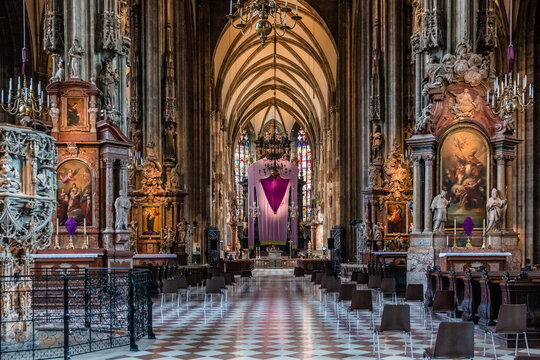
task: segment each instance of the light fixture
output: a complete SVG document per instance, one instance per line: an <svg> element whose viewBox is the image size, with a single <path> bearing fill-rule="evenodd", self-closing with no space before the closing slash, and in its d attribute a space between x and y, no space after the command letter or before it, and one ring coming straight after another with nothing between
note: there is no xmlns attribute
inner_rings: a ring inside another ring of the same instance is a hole
<svg viewBox="0 0 540 360"><path fill-rule="evenodd" d="M22 84L20 75L17 80L17 87L13 90L13 77L9 81L9 88L7 92L7 101L5 104L4 89L1 90L0 99L0 106L3 110L12 115L16 115L22 125L27 125L35 119L39 119L42 113L46 112L46 107L44 107L44 94L41 90L41 82L37 82L37 91L34 93L34 83L31 77L27 83L26 68L27 63L26 34L26 27L25 0L23 0L23 37L22 60ZM49 99L47 96L47 108ZM35 128L35 120L34 125Z"/></svg>
<svg viewBox="0 0 540 360"><path fill-rule="evenodd" d="M512 1L510 1L510 38L507 55L508 63L508 73L504 75L504 81L502 75L500 81L498 77L495 79L493 91L488 90L486 98L488 103L496 114L501 117L512 116L516 110L522 112L533 102L534 92L532 83L527 83L527 77L525 74L521 79L519 72L515 78L513 73L514 57L514 53L512 41Z"/></svg>
<svg viewBox="0 0 540 360"><path fill-rule="evenodd" d="M293 11L287 5L288 1L286 0L283 8L274 0L251 0L243 4L238 0L234 3L230 0L230 9L227 17L234 28L240 30L242 34L246 36L250 34L255 22L255 30L259 35L262 42L262 47L265 46L268 35L274 30L275 34L279 36L284 36L287 31L293 29L301 18L298 14L298 0L296 0L295 15L288 15ZM239 21L236 25L234 21L238 13ZM291 27L287 22L289 17L293 22ZM268 20L272 17L272 21Z"/></svg>
<svg viewBox="0 0 540 360"><path fill-rule="evenodd" d="M277 38L274 37L273 80L273 109L274 113L272 123L272 128L270 136L266 136L266 134L260 134L255 143L257 148L264 158L272 161L266 163L263 171L271 173L273 177L277 177L282 172L286 170L286 164L277 161L285 155L289 154L291 141L288 138L287 134L279 134L276 127L277 115L277 84L276 80L277 76ZM284 127L283 120L280 118Z"/></svg>

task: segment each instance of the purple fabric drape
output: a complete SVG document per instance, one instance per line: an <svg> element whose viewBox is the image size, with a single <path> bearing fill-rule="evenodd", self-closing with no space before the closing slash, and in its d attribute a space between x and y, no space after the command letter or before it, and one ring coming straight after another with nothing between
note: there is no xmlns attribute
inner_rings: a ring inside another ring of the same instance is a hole
<svg viewBox="0 0 540 360"><path fill-rule="evenodd" d="M275 178L271 176L271 177L265 179L261 179L261 184L267 199L273 212L276 213L283 199L288 188L289 182L288 180L284 179L279 176Z"/></svg>
<svg viewBox="0 0 540 360"><path fill-rule="evenodd" d="M265 184L270 186L279 187L280 191L273 197L267 198L262 180L271 178L271 171L267 169L265 165L272 162L266 159L261 159L250 166L247 171L248 175L248 240L250 249L254 247L255 233L254 225L255 221L253 210L255 203L255 189L257 194L257 203L259 210L258 219L259 235L259 239L262 245L285 245L287 238L287 233L289 209L289 195L293 200L293 206L296 207L297 191L298 169L295 165L290 162L283 160L278 160L278 164L282 165L283 167L277 180L266 180ZM296 249L298 240L298 219L297 214L291 214L291 238L292 246ZM281 201L278 196L285 187ZM269 199L273 202L272 206Z"/></svg>

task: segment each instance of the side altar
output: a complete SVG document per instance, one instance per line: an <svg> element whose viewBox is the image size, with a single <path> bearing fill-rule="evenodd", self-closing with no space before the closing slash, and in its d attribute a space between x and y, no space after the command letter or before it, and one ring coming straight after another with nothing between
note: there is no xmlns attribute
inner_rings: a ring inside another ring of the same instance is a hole
<svg viewBox="0 0 540 360"><path fill-rule="evenodd" d="M522 243L514 229L513 212L514 208L513 167L515 148L521 141L515 137L512 114L503 109L496 114L487 100L488 90L495 79L490 72L491 67L489 57L472 53L470 43L459 43L454 54L446 54L441 61L435 58L430 59L424 81L423 92L428 101L416 123L413 136L406 140L412 150L411 157L413 167L412 226L407 262L409 282L425 282L425 267L435 265L472 267L482 264L495 268L510 270L519 270L522 263ZM474 253L475 265L463 260L467 253ZM509 254L498 258L496 266L493 261L493 253Z"/></svg>

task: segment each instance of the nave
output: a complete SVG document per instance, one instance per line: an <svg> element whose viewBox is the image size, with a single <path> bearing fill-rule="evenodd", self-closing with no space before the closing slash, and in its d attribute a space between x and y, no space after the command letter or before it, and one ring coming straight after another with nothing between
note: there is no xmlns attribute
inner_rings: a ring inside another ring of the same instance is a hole
<svg viewBox="0 0 540 360"><path fill-rule="evenodd" d="M376 359L377 355L373 352L372 333L370 329L370 316L368 312L358 312L358 320L351 318L351 331L348 330L346 311L339 306L336 313L336 303L329 296L326 306L321 302L319 296L315 296L310 278L293 280L292 269L255 269L252 281L243 283L237 276L237 289L221 307L219 297L204 307L202 292L198 296L194 289L189 305L184 301L179 305L168 296L166 305L160 306L160 298L154 298L154 310L153 323L156 340L144 340L139 343L140 352L131 352L124 348L86 355L85 359L127 360L132 359L207 359ZM433 316L435 333L431 333L429 324L425 327L422 311L418 303L411 303L411 324L413 340L414 358L421 358L425 348L430 346L431 339L434 343L440 321L450 321L445 317ZM381 359L405 359L411 357L404 355L403 335L396 333L380 334ZM483 346L483 332L475 328L475 359L494 359L493 352L488 338L485 357L482 356ZM500 360L514 359L514 349L506 348L497 341L497 355ZM375 325L380 323L379 313L374 296ZM531 356L540 355L540 349L531 349ZM525 350L521 348L518 355L526 355ZM390 298L385 298L385 304L391 303Z"/></svg>

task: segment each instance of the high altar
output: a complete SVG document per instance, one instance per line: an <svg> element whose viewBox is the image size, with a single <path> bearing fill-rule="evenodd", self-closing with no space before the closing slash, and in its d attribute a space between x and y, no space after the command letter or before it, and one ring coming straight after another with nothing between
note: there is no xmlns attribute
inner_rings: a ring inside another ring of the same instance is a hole
<svg viewBox="0 0 540 360"><path fill-rule="evenodd" d="M489 58L471 52L471 46L467 43L459 43L454 54L446 54L441 61L433 57L430 61L424 81L423 93L429 99L415 127L413 136L407 140L413 165L413 226L410 236L410 246L407 257L408 282L424 282L425 270L428 265L441 265L458 269L486 267L489 271L518 270L522 262L522 246L514 229L513 215L514 205L513 198L514 190L512 182L514 151L520 140L515 137L512 117L503 112L498 115L486 104L486 96L489 80L493 80L489 70Z"/></svg>
<svg viewBox="0 0 540 360"><path fill-rule="evenodd" d="M281 159L274 162L264 158L252 164L248 169L248 236L249 248L253 250L255 243L255 217L259 218L258 222L259 238L261 245L285 245L287 240L289 211L290 209L290 234L292 247L297 249L298 241L298 206L294 202L297 197L298 167L291 162ZM289 209L289 198L293 199ZM274 172L271 167L275 167Z"/></svg>

